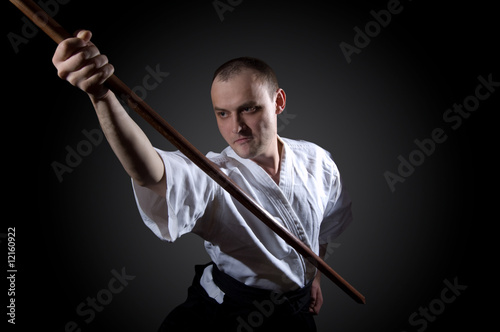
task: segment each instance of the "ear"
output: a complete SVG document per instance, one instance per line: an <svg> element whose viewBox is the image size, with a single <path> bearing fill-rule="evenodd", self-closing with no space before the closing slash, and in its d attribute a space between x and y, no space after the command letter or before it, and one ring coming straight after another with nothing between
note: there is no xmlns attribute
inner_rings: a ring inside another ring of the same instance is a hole
<svg viewBox="0 0 500 332"><path fill-rule="evenodd" d="M283 89L279 88L277 91L277 93L275 101L276 109L276 113L277 115L282 113L284 110L286 106L286 95Z"/></svg>

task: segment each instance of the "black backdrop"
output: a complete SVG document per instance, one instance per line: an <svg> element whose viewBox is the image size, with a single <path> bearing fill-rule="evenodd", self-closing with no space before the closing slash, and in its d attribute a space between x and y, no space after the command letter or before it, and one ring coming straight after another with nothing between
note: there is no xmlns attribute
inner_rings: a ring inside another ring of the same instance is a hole
<svg viewBox="0 0 500 332"><path fill-rule="evenodd" d="M325 304L317 319L318 331L440 331L463 327L481 328L493 320L491 302L487 301L495 293L493 243L495 228L494 200L495 158L493 143L500 87L477 88L483 79L498 82L498 22L493 5L486 2L378 1L298 2L282 1L143 1L132 3L113 1L42 1L60 23L71 31L84 27L94 32L93 40L116 67L116 74L137 92L202 152L222 150L226 145L216 129L209 94L212 73L218 65L234 57L246 55L262 58L274 68L288 98L286 113L280 117L279 135L316 142L332 153L352 197L355 223L330 245L327 262L367 297L366 306L356 304L327 279L322 282ZM130 182L103 137L87 96L58 78L50 61L56 44L24 22L21 13L5 1L4 51L3 176L5 183L4 215L0 237L7 272L8 227L15 227L16 269L15 295L8 295L9 283L4 281L5 307L15 297L16 309L15 331L41 327L56 331L155 331L166 314L184 299L193 275L193 265L209 261L200 238L189 234L170 245L157 239L141 221L136 208ZM174 148L133 113L156 147L164 149ZM342 50L357 46L348 60Z"/></svg>

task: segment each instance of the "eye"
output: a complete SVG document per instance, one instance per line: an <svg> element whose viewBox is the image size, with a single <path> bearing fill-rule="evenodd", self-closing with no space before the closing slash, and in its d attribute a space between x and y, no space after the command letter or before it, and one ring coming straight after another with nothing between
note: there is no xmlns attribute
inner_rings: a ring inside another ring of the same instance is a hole
<svg viewBox="0 0 500 332"><path fill-rule="evenodd" d="M218 111L220 112L217 112L218 117L222 118L226 118L228 116L227 112L223 111Z"/></svg>
<svg viewBox="0 0 500 332"><path fill-rule="evenodd" d="M246 107L242 109L242 112L249 113L251 113L257 110L257 107L255 106L253 107Z"/></svg>

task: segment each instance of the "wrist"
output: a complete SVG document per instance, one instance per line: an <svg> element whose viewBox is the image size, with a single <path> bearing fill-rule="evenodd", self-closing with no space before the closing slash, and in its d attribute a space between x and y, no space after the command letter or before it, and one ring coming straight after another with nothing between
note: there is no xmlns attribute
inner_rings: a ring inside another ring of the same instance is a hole
<svg viewBox="0 0 500 332"><path fill-rule="evenodd" d="M113 94L111 90L103 87L102 91L101 91L97 93L88 93L88 95L91 100L93 104L95 104L101 101L106 101L104 100L109 99L112 94Z"/></svg>

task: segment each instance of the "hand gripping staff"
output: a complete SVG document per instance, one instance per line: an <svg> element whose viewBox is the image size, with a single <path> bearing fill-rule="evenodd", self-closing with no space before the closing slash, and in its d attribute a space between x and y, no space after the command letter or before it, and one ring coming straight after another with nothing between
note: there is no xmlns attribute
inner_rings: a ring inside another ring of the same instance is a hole
<svg viewBox="0 0 500 332"><path fill-rule="evenodd" d="M274 217L258 204L228 177L212 162L178 132L116 76L112 75L105 83L107 87L120 97L135 111L209 176L286 242L316 267L346 293L358 303L365 304L365 297L340 276L309 248L292 234L287 229L274 219ZM72 36L36 4L31 0L9 0L52 39L58 43Z"/></svg>

